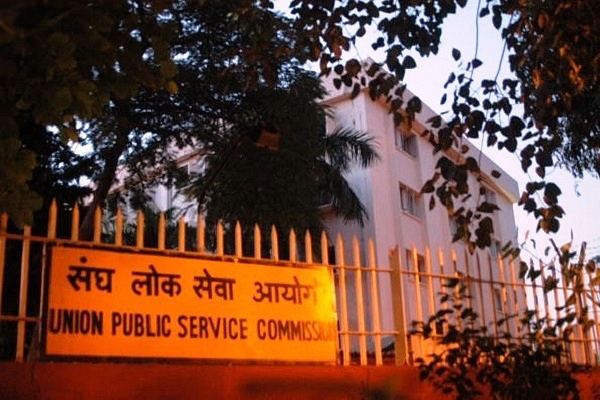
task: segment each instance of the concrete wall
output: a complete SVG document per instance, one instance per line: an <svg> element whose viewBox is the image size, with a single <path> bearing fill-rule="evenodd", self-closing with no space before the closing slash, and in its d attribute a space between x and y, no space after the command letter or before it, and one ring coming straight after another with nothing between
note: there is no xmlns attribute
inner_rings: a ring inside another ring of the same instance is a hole
<svg viewBox="0 0 600 400"><path fill-rule="evenodd" d="M97 399L142 399L146 400L161 399L310 399L448 399L427 383L419 382L418 369L410 367L348 367L328 366L187 365L145 364L73 363L0 363L0 399L38 399L42 400ZM593 399L593 389L597 392L600 386L600 369L595 369L591 373L579 375L581 399Z"/></svg>

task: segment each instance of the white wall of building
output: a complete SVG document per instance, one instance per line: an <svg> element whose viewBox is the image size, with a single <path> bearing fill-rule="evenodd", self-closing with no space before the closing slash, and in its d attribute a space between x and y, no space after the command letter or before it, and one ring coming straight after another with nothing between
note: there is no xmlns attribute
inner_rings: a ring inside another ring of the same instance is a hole
<svg viewBox="0 0 600 400"><path fill-rule="evenodd" d="M333 130L336 126L350 127L367 132L375 139L381 160L371 169L357 169L347 176L368 211L369 218L363 228L354 223L346 224L335 218L328 219L327 227L332 240L340 234L346 243L345 258L351 260L352 250L349 245L355 236L363 249L367 249L367 240L372 239L376 245L376 264L382 268L389 268L389 251L399 245L404 267L409 268L413 263L405 252L415 246L419 255L424 257L429 252L432 266L439 267L438 249L442 249L446 255L444 262L446 271L455 268L448 256L453 249L457 255L456 270L470 276L476 269L481 270L484 276L497 276L498 268L489 268L487 251L478 251L476 255L471 255L462 244L452 243L451 224L445 207L439 204L430 211L428 205L432 194L418 195L425 182L433 176L436 164L442 154L434 154L432 146L425 137L419 136L426 127L421 123L435 114L425 104L412 127L416 147L410 147L410 154L397 146L395 137L396 131L392 116L384 103L371 101L366 90L351 100L348 88L335 89L330 81L324 81L329 94L324 102L333 109L332 116L327 122L328 129ZM471 155L479 161L483 173L481 178L489 194L501 209L493 215L495 238L501 244L517 240L513 205L518 199L518 187L515 181L469 143L463 143L469 146L469 151L465 156ZM416 307L418 284L411 278L404 278L404 297L407 307L406 322L426 318L422 310L432 309L427 303L436 299L421 298L421 312ZM380 306L385 330L394 329L392 294L383 292ZM480 290L473 290L474 302L483 305L481 312L489 312L494 305L492 288L487 286ZM415 196L416 203L404 211L400 193L401 187ZM384 273L379 285L383 288L389 287L389 278ZM472 176L469 183L472 188L479 188L477 177ZM492 169L501 172L500 178L491 177ZM478 200L475 194L467 204L473 204ZM405 93L405 100L413 96L407 89ZM364 253L360 265L366 265ZM450 158L459 156L457 154L445 154Z"/></svg>

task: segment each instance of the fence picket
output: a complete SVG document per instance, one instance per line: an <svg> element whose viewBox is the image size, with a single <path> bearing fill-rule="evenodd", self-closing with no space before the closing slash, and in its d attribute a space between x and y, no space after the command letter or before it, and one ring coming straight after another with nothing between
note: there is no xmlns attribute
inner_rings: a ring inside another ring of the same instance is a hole
<svg viewBox="0 0 600 400"><path fill-rule="evenodd" d="M72 214L71 219L72 217L71 230L71 240L74 241L78 241L79 239L79 220L80 218L79 207L77 203L75 203L73 207Z"/></svg>
<svg viewBox="0 0 600 400"><path fill-rule="evenodd" d="M263 258L262 257L261 231L259 226L256 223L254 226L254 258L259 259Z"/></svg>
<svg viewBox="0 0 600 400"><path fill-rule="evenodd" d="M124 223L123 218L123 214L120 208L117 208L115 220L115 244L116 246L120 246L122 245L123 233L123 225Z"/></svg>
<svg viewBox="0 0 600 400"><path fill-rule="evenodd" d="M271 231L271 259L275 261L279 261L279 252L278 239L277 232L275 226L272 226Z"/></svg>
<svg viewBox="0 0 600 400"><path fill-rule="evenodd" d="M309 264L313 264L312 245L312 239L309 230L306 230L305 235L304 246L305 244L305 262Z"/></svg>
<svg viewBox="0 0 600 400"><path fill-rule="evenodd" d="M289 261L292 262L296 262L297 260L297 246L295 230L291 229L289 235Z"/></svg>
<svg viewBox="0 0 600 400"><path fill-rule="evenodd" d="M178 237L177 244L178 242L177 249L181 252L187 251L186 250L186 221L185 216L182 215L178 220Z"/></svg>
<svg viewBox="0 0 600 400"><path fill-rule="evenodd" d="M360 365L367 365L367 354L365 317L364 301L361 260L360 249L357 237L355 235L352 240L353 256L353 267L355 267L355 274L354 274L357 309L356 308L358 325L359 345Z"/></svg>
<svg viewBox="0 0 600 400"><path fill-rule="evenodd" d="M216 228L216 253L219 257L224 255L224 227L222 221L218 221Z"/></svg>
<svg viewBox="0 0 600 400"><path fill-rule="evenodd" d="M371 238L368 242L368 263L370 279L371 303L372 327L374 344L375 360L375 365L379 366L383 364L381 336L380 311L379 306L379 291L377 281L377 268L375 254L375 248L373 240Z"/></svg>
<svg viewBox="0 0 600 400"><path fill-rule="evenodd" d="M205 253L205 222L201 212L198 212L196 224L197 229L196 230L196 246L197 252L201 253Z"/></svg>
<svg viewBox="0 0 600 400"><path fill-rule="evenodd" d="M344 245L341 235L338 235L336 241L336 263L339 276L338 284L339 290L339 301L340 313L339 315L341 330L340 334L341 338L342 364L347 366L351 364L350 343L347 302L346 279L346 272L344 256Z"/></svg>
<svg viewBox="0 0 600 400"><path fill-rule="evenodd" d="M328 265L330 264L329 259L329 245L327 237L325 232L322 232L321 237L321 260L322 264Z"/></svg>
<svg viewBox="0 0 600 400"><path fill-rule="evenodd" d="M137 214L136 240L136 247L139 248L143 248L144 246L144 235L145 223L144 214L140 211L138 211Z"/></svg>
<svg viewBox="0 0 600 400"><path fill-rule="evenodd" d="M93 239L93 243L98 244L101 242L101 231L102 211L100 207L96 207L94 211L94 222Z"/></svg>
<svg viewBox="0 0 600 400"><path fill-rule="evenodd" d="M160 212L158 218L158 224L157 228L158 238L158 249L160 250L164 250L165 248L166 223L165 216L163 212Z"/></svg>
<svg viewBox="0 0 600 400"><path fill-rule="evenodd" d="M243 253L242 240L242 232L241 225L239 221L236 221L235 228L234 227L235 237L235 256L238 258L242 257Z"/></svg>

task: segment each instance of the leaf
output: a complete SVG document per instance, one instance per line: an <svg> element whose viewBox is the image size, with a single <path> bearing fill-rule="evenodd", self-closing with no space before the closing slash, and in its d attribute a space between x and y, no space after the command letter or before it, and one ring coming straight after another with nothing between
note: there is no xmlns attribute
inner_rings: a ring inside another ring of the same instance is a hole
<svg viewBox="0 0 600 400"><path fill-rule="evenodd" d="M490 203L486 202L482 202L477 208L477 211L484 213L492 213L495 211L500 210L500 208L495 204Z"/></svg>
<svg viewBox="0 0 600 400"><path fill-rule="evenodd" d="M473 59L472 61L472 65L473 69L475 69L481 66L483 62L478 59Z"/></svg>
<svg viewBox="0 0 600 400"><path fill-rule="evenodd" d="M360 84L357 81L353 86L352 92L350 98L353 99L357 97L359 95L362 88Z"/></svg>
<svg viewBox="0 0 600 400"><path fill-rule="evenodd" d="M588 260L588 261L585 265L586 272L590 274L594 273L596 270L596 262L592 259L593 260Z"/></svg>
<svg viewBox="0 0 600 400"><path fill-rule="evenodd" d="M544 190L544 202L549 205L556 205L558 202L558 196L562 193L560 189L555 183L551 182L547 183Z"/></svg>
<svg viewBox="0 0 600 400"><path fill-rule="evenodd" d="M433 179L428 179L430 180L427 180L421 189L421 194L434 192L435 188L434 181Z"/></svg>
<svg viewBox="0 0 600 400"><path fill-rule="evenodd" d="M167 59L160 62L160 70L164 77L169 78L173 78L177 73L177 67L175 63L170 59Z"/></svg>
<svg viewBox="0 0 600 400"><path fill-rule="evenodd" d="M166 89L168 93L173 94L174 94L178 93L179 89L179 88L176 82L172 81L168 81L165 86Z"/></svg>
<svg viewBox="0 0 600 400"><path fill-rule="evenodd" d="M58 111L62 111L66 109L71 105L72 99L71 91L66 87L62 87L54 93L54 95L51 106Z"/></svg>
<svg viewBox="0 0 600 400"><path fill-rule="evenodd" d="M528 270L528 265L524 261L520 261L519 268L519 279L523 279L526 275Z"/></svg>
<svg viewBox="0 0 600 400"><path fill-rule="evenodd" d="M454 73L450 73L450 76L449 74L448 78L443 87L446 88L447 88L448 85L452 83L456 80L456 75Z"/></svg>
<svg viewBox="0 0 600 400"><path fill-rule="evenodd" d="M538 278L541 274L541 271L536 269L532 267L529 271L527 275L528 278L532 281L533 281Z"/></svg>
<svg viewBox="0 0 600 400"><path fill-rule="evenodd" d="M474 172L479 172L480 170L478 163L476 159L472 157L467 157L467 159L465 161L465 165L469 171Z"/></svg>
<svg viewBox="0 0 600 400"><path fill-rule="evenodd" d="M412 69L416 67L417 65L413 57L409 56L406 56L404 59L402 64L405 69Z"/></svg>
<svg viewBox="0 0 600 400"><path fill-rule="evenodd" d="M523 204L523 209L529 213L534 212L537 210L537 204L535 200L531 198L528 197L525 201L524 206Z"/></svg>
<svg viewBox="0 0 600 400"><path fill-rule="evenodd" d="M445 283L443 285L444 287L453 288L457 286L460 282L461 281L457 278L447 278Z"/></svg>
<svg viewBox="0 0 600 400"><path fill-rule="evenodd" d="M461 56L461 52L458 49L454 48L452 50L452 57L453 57L455 61L457 61L459 60Z"/></svg>
<svg viewBox="0 0 600 400"><path fill-rule="evenodd" d="M432 124L430 125L434 128L438 128L442 126L443 120L440 115L435 115L437 116L432 117L427 120L427 123Z"/></svg>
<svg viewBox="0 0 600 400"><path fill-rule="evenodd" d="M558 282L557 278L551 276L547 276L545 280L543 289L544 293L547 293L553 290L558 287Z"/></svg>
<svg viewBox="0 0 600 400"><path fill-rule="evenodd" d="M493 24L496 29L500 29L502 22L502 17L500 9L500 7L496 5L492 7L493 16L492 19Z"/></svg>
<svg viewBox="0 0 600 400"><path fill-rule="evenodd" d="M361 65L359 61L355 59L351 59L346 62L345 67L346 73L352 77L356 77L361 70Z"/></svg>

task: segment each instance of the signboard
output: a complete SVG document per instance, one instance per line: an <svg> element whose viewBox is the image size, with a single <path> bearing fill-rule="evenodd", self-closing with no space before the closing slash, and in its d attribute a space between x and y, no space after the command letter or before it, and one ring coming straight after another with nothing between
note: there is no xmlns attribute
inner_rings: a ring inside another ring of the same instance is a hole
<svg viewBox="0 0 600 400"><path fill-rule="evenodd" d="M45 323L45 354L51 356L174 358L335 363L337 336L334 289L331 273L325 268L298 268L204 260L171 256L132 253L72 247L56 247L52 249Z"/></svg>

